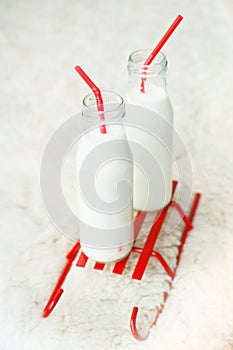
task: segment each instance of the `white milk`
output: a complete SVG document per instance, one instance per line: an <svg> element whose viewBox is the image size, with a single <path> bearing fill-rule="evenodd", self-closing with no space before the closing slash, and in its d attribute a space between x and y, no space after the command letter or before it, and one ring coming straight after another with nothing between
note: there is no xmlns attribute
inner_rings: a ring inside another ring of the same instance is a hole
<svg viewBox="0 0 233 350"><path fill-rule="evenodd" d="M146 151L150 152L157 161L159 165L160 170L153 174L153 180L149 185L145 173L135 165L134 168L134 208L138 210L143 210L152 211L161 209L170 202L172 187L172 158L171 153L160 141L143 130L128 128L126 127L127 138L143 146ZM173 112L170 101L163 88L153 85L147 80L145 83L145 93L140 93L140 86L135 86L128 90L125 99L125 103L136 105L143 107L157 113L166 119L169 123L173 124ZM156 130L156 120L154 120L155 124L153 132L164 140L169 145L170 151L172 148L172 134L171 129L164 122L158 130ZM142 112L146 114L146 110Z"/></svg>
<svg viewBox="0 0 233 350"><path fill-rule="evenodd" d="M99 128L95 128L83 135L79 143L77 152L76 161L78 192L77 208L79 220L81 221L80 228L80 242L84 253L90 258L96 261L103 262L108 262L120 260L130 252L133 242L133 209L132 196L128 200L126 205L117 212L101 212L94 207L92 203L88 203L82 190L79 179L80 170L86 157L99 145L104 144L107 151L108 141L115 140L120 140L121 144L121 154L125 152L125 156L131 153L122 126L110 124L107 127L107 134L101 134ZM109 204L118 200L118 195L117 186L122 180L126 180L133 188L133 163L125 159L113 159L112 159L101 165L95 174L93 169L87 169L92 172L97 194L102 200ZM85 229L82 222L92 226L93 228L87 240ZM107 230L103 235L98 229ZM111 230L116 228L116 233Z"/></svg>

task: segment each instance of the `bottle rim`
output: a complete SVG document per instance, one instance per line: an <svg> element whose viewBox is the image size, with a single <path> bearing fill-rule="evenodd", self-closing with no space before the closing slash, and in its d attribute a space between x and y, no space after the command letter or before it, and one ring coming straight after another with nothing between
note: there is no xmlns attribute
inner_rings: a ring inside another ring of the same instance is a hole
<svg viewBox="0 0 233 350"><path fill-rule="evenodd" d="M103 101L103 105L108 104L109 106L109 104L113 106L113 109L108 110L110 111L110 112L115 110L121 106L124 105L124 101L122 97L117 93L109 90L102 90L101 92ZM96 98L95 97L94 93L92 92L85 96L82 102L83 102L83 107L93 110L97 110ZM113 101L105 103L112 97ZM90 105L89 103L90 101Z"/></svg>
<svg viewBox="0 0 233 350"><path fill-rule="evenodd" d="M159 52L153 61L149 65L145 65L144 63L149 55L151 54L152 50L150 49L140 49L133 52L129 55L128 62L128 69L131 73L131 71L136 75L140 76L145 74L145 72L157 75L163 72L164 71L166 71L168 63L165 54L161 51Z"/></svg>
<svg viewBox="0 0 233 350"><path fill-rule="evenodd" d="M121 115L123 119L125 112L125 108L124 99L117 93L110 90L101 90L102 98L103 100L104 112L107 117L108 120L114 119L118 116ZM85 96L82 102L83 102L83 112L85 113L85 117L94 117L99 118L99 112L97 107L96 98L93 92L92 92Z"/></svg>

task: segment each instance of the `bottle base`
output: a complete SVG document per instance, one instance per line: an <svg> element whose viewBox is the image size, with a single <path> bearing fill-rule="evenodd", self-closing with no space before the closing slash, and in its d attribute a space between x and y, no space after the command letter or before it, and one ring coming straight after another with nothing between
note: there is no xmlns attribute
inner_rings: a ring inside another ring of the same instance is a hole
<svg viewBox="0 0 233 350"><path fill-rule="evenodd" d="M125 246L113 249L97 249L84 246L81 245L82 250L85 255L96 262L103 263L108 263L117 262L124 259L130 252L132 248L133 244L134 243L132 243Z"/></svg>

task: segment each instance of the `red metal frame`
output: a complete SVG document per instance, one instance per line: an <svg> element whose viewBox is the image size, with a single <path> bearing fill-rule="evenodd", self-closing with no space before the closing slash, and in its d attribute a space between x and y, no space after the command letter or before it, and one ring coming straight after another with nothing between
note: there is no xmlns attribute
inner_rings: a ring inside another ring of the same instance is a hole
<svg viewBox="0 0 233 350"><path fill-rule="evenodd" d="M179 204L172 199L170 203L157 214L155 218L143 248L139 247L133 246L131 253L124 259L114 264L112 273L118 274L122 274L129 258L134 253L138 253L139 257L131 277L134 279L141 280L147 266L149 259L152 257L156 258L166 273L171 279L169 283L170 290L177 270L181 256L189 231L193 228L192 224L197 208L201 195L196 192L190 211L189 216L186 216ZM185 226L181 237L176 258L176 264L173 270L158 251L153 250L160 233L164 221L167 213L170 207L174 207L180 215ZM43 311L43 317L48 317L58 302L63 292L62 285L76 257L78 258L76 266L84 268L89 258L81 251L80 242L77 242L73 247L66 257L68 260L61 274L49 299ZM130 324L131 332L136 339L141 341L146 339L149 334L149 330L146 336L141 336L137 328L137 323L138 307L134 305L131 315ZM146 216L146 212L138 212L134 222L134 234L135 242ZM163 292L163 301L158 309L152 326L156 324L160 315L164 308L169 292ZM102 271L106 265L103 263L95 262L93 269ZM173 196L177 185L177 182L173 181Z"/></svg>
<svg viewBox="0 0 233 350"><path fill-rule="evenodd" d="M201 195L197 193L194 198L190 212L189 218L187 217L180 206L176 202L172 201L169 203L168 207L173 206L177 210L181 217L185 225L178 248L178 252L176 258L176 265L173 271L159 252L153 250L149 250L148 253L151 256L155 257L160 263L166 272L170 277L172 281L168 284L171 290L173 280L176 274L183 248L187 238L189 231L193 228L192 224L197 208ZM145 336L141 336L138 331L136 324L137 316L138 312L138 308L136 305L132 310L130 322L130 326L132 333L136 339L141 341L147 339L149 335L149 331ZM157 311L154 322L153 322L152 326L156 326L159 316L162 312L168 296L170 294L167 292L163 292L163 301L160 307ZM157 236L157 231L153 228L157 228L156 221L152 227L150 232L146 243L143 249L147 253L147 243L151 236ZM134 272L132 277L135 278L134 276L142 278L141 272L141 268L139 268L139 272ZM140 248L133 247L133 251L142 253L142 248ZM165 211L166 207L162 210ZM141 254L140 259L143 255ZM142 274L145 272L143 270Z"/></svg>

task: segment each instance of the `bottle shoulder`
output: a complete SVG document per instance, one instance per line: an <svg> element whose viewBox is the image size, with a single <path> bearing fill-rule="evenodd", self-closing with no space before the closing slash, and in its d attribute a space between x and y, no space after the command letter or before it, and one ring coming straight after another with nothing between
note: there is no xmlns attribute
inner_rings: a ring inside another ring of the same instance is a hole
<svg viewBox="0 0 233 350"><path fill-rule="evenodd" d="M164 117L171 122L173 121L173 110L170 98L169 97L163 89L159 88L157 89L153 89L153 91L149 91L145 93L141 93L140 91L135 91L135 89L130 89L132 90L127 91L125 98L125 103L128 104L139 106L151 110L156 113Z"/></svg>

